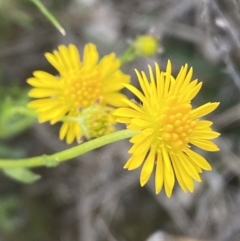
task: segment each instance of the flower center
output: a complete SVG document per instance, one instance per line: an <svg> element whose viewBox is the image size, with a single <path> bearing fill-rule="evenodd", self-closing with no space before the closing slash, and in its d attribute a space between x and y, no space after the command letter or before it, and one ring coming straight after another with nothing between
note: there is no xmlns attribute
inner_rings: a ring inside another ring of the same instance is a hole
<svg viewBox="0 0 240 241"><path fill-rule="evenodd" d="M81 75L74 79L67 85L69 87L64 91L65 96L73 102L76 108L85 108L91 105L97 101L99 99L100 95L100 90L99 73L95 72L82 77Z"/></svg>
<svg viewBox="0 0 240 241"><path fill-rule="evenodd" d="M193 130L196 125L196 121L192 120L190 113L192 106L190 103L179 103L179 102L175 96L171 96L167 101L166 105L160 118L160 123L162 127L162 131L161 135L163 140L167 142L172 148L179 149L181 148L189 142L189 137Z"/></svg>

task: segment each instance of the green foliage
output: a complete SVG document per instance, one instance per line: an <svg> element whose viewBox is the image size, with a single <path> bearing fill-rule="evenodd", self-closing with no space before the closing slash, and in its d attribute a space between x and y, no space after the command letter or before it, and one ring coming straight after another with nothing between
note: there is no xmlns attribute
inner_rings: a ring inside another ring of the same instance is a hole
<svg viewBox="0 0 240 241"><path fill-rule="evenodd" d="M27 184L33 183L34 182L41 178L41 176L37 174L33 173L33 172L26 168L15 168L11 169L3 169L4 174L13 179L20 182Z"/></svg>
<svg viewBox="0 0 240 241"><path fill-rule="evenodd" d="M31 240L38 241L45 240L51 221L48 214L52 207L48 207L49 203L42 205L41 201L36 199L33 197L25 197L22 195L17 195L16 193L14 194L1 195L0 202L0 240L8 241L13 240L24 241Z"/></svg>
<svg viewBox="0 0 240 241"><path fill-rule="evenodd" d="M7 145L0 142L0 148L1 158L17 158L25 156L26 151L22 149L18 148L14 148L7 146Z"/></svg>
<svg viewBox="0 0 240 241"><path fill-rule="evenodd" d="M14 25L17 26L15 25L25 28L30 28L32 24L32 17L29 11L27 11L25 2L27 1L25 0L1 0L0 5L0 28L2 33L1 35L0 42L6 40L8 40L14 30Z"/></svg>
<svg viewBox="0 0 240 241"><path fill-rule="evenodd" d="M26 91L21 89L18 87L13 87L5 88L3 87L0 92L0 140L2 139L10 138L15 136L23 131L31 125L35 119L35 114L31 110L27 108L28 97Z"/></svg>
<svg viewBox="0 0 240 241"><path fill-rule="evenodd" d="M14 231L16 224L16 220L13 219L11 215L12 211L18 206L18 202L17 199L12 196L8 196L10 197L5 197L0 199L0 228L1 232L6 233L10 233Z"/></svg>
<svg viewBox="0 0 240 241"><path fill-rule="evenodd" d="M61 25L58 21L49 11L42 3L41 1L37 0L31 0L38 8L51 23L60 31L62 35L66 35L65 31Z"/></svg>

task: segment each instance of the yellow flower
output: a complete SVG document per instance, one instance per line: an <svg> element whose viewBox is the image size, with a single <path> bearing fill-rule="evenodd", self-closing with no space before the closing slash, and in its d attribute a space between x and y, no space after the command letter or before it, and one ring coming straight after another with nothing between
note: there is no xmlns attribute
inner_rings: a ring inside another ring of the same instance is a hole
<svg viewBox="0 0 240 241"><path fill-rule="evenodd" d="M154 36L148 35L143 35L143 36L136 37L138 38L133 42L133 45L137 52L140 56L152 56L156 54L159 46L158 45L158 40Z"/></svg>
<svg viewBox="0 0 240 241"><path fill-rule="evenodd" d="M138 131L136 135L132 137L130 141L133 145L129 152L132 155L124 167L129 170L133 170L143 165L140 176L140 183L142 187L147 183L155 167L155 186L156 194L159 193L164 186L166 194L170 198L176 178L180 186L185 193L188 190L193 192L194 188L193 179L199 182L201 181L199 174L204 170L211 170L211 166L206 159L191 149L191 144L207 151L217 151L220 149L210 140L219 136L219 133L215 132L211 129L212 121L200 120L199 118L208 114L218 107L219 102L207 103L195 109L192 106L191 101L198 93L202 85L196 80L191 81L193 71L192 68L188 71L187 64L182 67L176 78L171 75L171 62L168 61L166 72L160 71L158 64L155 64L155 77L151 67L149 65L150 83L144 72L136 72L143 93L131 85L127 84L126 86L141 102L141 104L127 100L123 101L129 106L115 110L113 114L117 117L117 122L123 123L127 124L127 128L131 130Z"/></svg>
<svg viewBox="0 0 240 241"><path fill-rule="evenodd" d="M39 122L44 122L48 121L52 124L62 120L66 117L60 131L60 140L66 137L67 143L71 143L75 139L79 140L82 137L81 128L77 122L71 120L72 117L78 117L82 109L86 108L97 102L101 105L108 105L114 107L125 106L122 100L126 97L119 92L124 86L124 84L129 83L130 79L128 75L123 74L120 69L120 62L116 57L114 53L105 56L99 62L99 55L96 46L90 43L85 46L82 61L80 58L79 53L75 45L71 44L69 46L61 45L53 53L46 53L45 56L52 66L59 72L59 76L55 76L43 71L36 71L33 73L34 77L28 79L27 82L34 87L29 93L29 96L37 99L30 102L28 106L36 110L39 116Z"/></svg>

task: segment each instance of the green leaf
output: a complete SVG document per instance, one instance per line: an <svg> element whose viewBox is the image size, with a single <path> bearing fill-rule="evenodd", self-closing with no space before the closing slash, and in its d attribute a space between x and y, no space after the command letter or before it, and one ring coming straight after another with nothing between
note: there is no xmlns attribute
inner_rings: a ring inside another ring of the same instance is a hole
<svg viewBox="0 0 240 241"><path fill-rule="evenodd" d="M2 99L1 94L2 90L0 88L0 140L4 140L8 138L12 138L17 135L24 131L30 126L32 125L36 118L37 117L35 112L29 108L27 106L28 99L21 95L27 94L23 91L19 90L20 93L19 96L11 96L10 98L10 95Z"/></svg>
<svg viewBox="0 0 240 241"><path fill-rule="evenodd" d="M17 181L28 184L32 183L36 181L41 178L41 176L37 174L36 174L30 170L26 168L13 168L9 169L3 169L4 174L9 177Z"/></svg>

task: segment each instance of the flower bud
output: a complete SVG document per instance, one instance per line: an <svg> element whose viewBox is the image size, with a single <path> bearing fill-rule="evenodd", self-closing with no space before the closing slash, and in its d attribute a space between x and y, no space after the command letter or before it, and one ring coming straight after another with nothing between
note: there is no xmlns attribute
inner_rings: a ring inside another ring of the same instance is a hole
<svg viewBox="0 0 240 241"><path fill-rule="evenodd" d="M136 38L136 39L133 43L134 48L135 48L137 53L141 56L151 56L155 55L157 51L159 46L158 45L158 41L156 37L149 35L144 35Z"/></svg>

